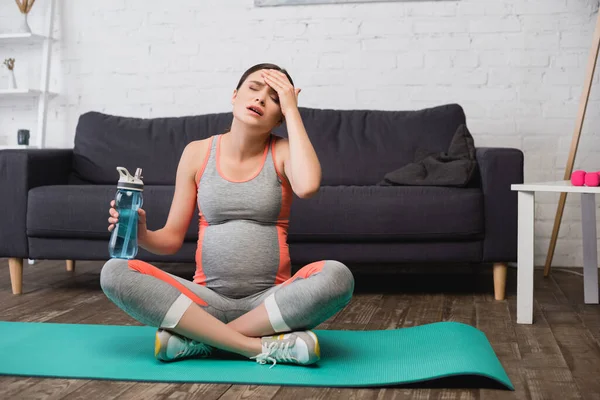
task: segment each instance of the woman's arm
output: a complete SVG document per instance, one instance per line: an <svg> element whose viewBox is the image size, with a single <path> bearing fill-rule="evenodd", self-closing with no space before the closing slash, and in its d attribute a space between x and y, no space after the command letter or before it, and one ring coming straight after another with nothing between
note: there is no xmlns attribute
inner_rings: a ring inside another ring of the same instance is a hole
<svg viewBox="0 0 600 400"><path fill-rule="evenodd" d="M321 168L320 163L303 124L299 111L297 110L286 113L286 120L288 135L288 140L284 141L284 156L283 160L285 173L290 183L295 194L302 198L309 198L318 192L321 181Z"/></svg>
<svg viewBox="0 0 600 400"><path fill-rule="evenodd" d="M284 171L290 183L295 194L302 198L312 197L319 189L321 181L321 167L315 151L310 141L301 118L297 105L297 97L301 90L294 87L282 72L275 70L264 70L262 75L265 82L277 92L282 113L285 117L288 134L288 140L282 141L283 152Z"/></svg>
<svg viewBox="0 0 600 400"><path fill-rule="evenodd" d="M141 247L152 253L162 255L167 255L176 253L181 247L195 209L197 196L196 190L195 175L197 170L197 166L202 164L205 155L206 143L203 142L197 143L192 142L186 146L181 156L177 171L174 195L167 221L164 227L155 231L146 230L146 233L141 235L138 240Z"/></svg>

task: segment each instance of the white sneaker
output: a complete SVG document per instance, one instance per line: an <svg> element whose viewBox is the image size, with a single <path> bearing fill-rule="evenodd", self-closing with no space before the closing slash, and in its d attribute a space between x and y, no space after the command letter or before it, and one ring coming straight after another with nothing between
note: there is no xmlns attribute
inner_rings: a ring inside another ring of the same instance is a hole
<svg viewBox="0 0 600 400"><path fill-rule="evenodd" d="M312 331L308 331L294 332L290 333L264 337L261 338L262 348L262 352L256 356L250 358L261 364L269 362L273 362L272 368L277 362L290 363L305 365L313 364L320 359L320 349L317 336Z"/></svg>
<svg viewBox="0 0 600 400"><path fill-rule="evenodd" d="M193 340L170 332L166 330L160 329L156 332L155 347L155 357L161 361L173 361L179 359L189 358L198 355L202 358L209 356L212 351L212 347L208 345Z"/></svg>

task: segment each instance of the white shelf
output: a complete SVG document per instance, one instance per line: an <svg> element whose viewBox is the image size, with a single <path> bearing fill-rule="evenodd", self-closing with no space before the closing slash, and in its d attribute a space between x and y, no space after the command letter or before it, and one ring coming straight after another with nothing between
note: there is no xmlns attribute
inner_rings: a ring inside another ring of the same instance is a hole
<svg viewBox="0 0 600 400"><path fill-rule="evenodd" d="M0 97L6 97L10 96L15 97L35 97L44 93L40 90L32 89L22 89L16 88L18 89L0 89ZM56 96L56 93L48 92L48 97L52 97Z"/></svg>
<svg viewBox="0 0 600 400"><path fill-rule="evenodd" d="M558 192L587 193L600 193L600 187L576 186L572 185L569 180L564 180L562 181L540 182L517 184L512 184L510 188L514 191L522 191L545 192Z"/></svg>
<svg viewBox="0 0 600 400"><path fill-rule="evenodd" d="M37 126L34 130L35 134L35 142L31 144L40 148L44 148L46 143L46 134L48 110L48 105L51 98L58 94L50 92L49 82L50 69L52 50L52 46L56 39L53 36L53 31L56 0L47 0L49 7L45 14L45 26L41 34L18 32L8 32L0 34L0 47L7 44L22 45L39 45L39 51L41 51L41 61L40 82L39 86L34 84L32 85L38 89L23 88L13 89L0 89L0 100L3 101L24 98L22 99L33 100L37 103ZM8 145L12 148L15 145Z"/></svg>
<svg viewBox="0 0 600 400"><path fill-rule="evenodd" d="M30 33L5 33L0 35L0 43L5 44L32 44L41 43L48 38L46 36Z"/></svg>
<svg viewBox="0 0 600 400"><path fill-rule="evenodd" d="M26 145L24 145L0 145L0 150L13 149L34 149L38 147L34 145L24 146Z"/></svg>

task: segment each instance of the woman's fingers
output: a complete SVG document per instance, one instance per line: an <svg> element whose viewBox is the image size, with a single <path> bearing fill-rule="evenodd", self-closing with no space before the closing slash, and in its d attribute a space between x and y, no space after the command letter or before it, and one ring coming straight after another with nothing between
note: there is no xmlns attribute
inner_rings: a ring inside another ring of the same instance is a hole
<svg viewBox="0 0 600 400"><path fill-rule="evenodd" d="M139 215L138 223L145 224L146 222L146 211L141 208L139 208L138 211L138 217Z"/></svg>
<svg viewBox="0 0 600 400"><path fill-rule="evenodd" d="M266 75L264 75L263 78L267 84L277 91L279 94L284 88L284 86L281 81L280 81L276 78L272 76Z"/></svg>
<svg viewBox="0 0 600 400"><path fill-rule="evenodd" d="M287 76L280 71L274 70L267 70L267 75L271 77L275 80L281 84L281 86L293 86L287 77Z"/></svg>
<svg viewBox="0 0 600 400"><path fill-rule="evenodd" d="M115 207L115 203L113 199L110 203L111 208L109 210L109 215L115 218L117 218L118 217L118 213L114 207Z"/></svg>
<svg viewBox="0 0 600 400"><path fill-rule="evenodd" d="M113 231L115 227L115 224L118 223L118 212L114 209L115 205L115 201L113 199L110 203L111 208L109 209L109 213L110 217L108 219L109 224L108 229L109 233Z"/></svg>

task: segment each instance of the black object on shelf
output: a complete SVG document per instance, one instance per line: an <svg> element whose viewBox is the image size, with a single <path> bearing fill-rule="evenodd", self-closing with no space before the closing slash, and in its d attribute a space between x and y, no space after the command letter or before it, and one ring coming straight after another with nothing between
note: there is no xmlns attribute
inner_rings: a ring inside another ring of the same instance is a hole
<svg viewBox="0 0 600 400"><path fill-rule="evenodd" d="M21 145L29 145L30 134L29 130L28 130L20 129L22 130L18 130L18 144Z"/></svg>

